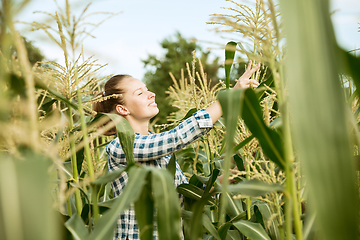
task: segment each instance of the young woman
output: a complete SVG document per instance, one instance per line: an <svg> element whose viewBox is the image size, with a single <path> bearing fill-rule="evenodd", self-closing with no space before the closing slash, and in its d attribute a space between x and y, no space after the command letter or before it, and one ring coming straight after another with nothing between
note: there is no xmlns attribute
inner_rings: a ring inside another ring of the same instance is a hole
<svg viewBox="0 0 360 240"><path fill-rule="evenodd" d="M128 75L115 75L108 80L104 86L103 97L110 96L117 96L107 98L107 100L95 103L93 107L95 111L108 113L114 112L125 118L130 124L135 132L134 153L135 161L146 165L166 168L172 153L180 149L189 144L210 130L215 122L222 116L221 104L217 101L205 109L200 110L173 129L169 131L157 134L149 132L149 121L152 117L156 116L159 110L155 101L155 94L149 91L143 82ZM127 240L132 240L139 239L139 232L135 217L135 212L132 206L120 216L115 234L114 239ZM116 138L107 146L109 173L127 165L126 159L118 138ZM251 86L256 87L260 84L257 81L250 78L255 71L259 69L260 64L252 68L252 63L250 60L246 71L238 80L233 89L247 88ZM120 177L111 183L115 197L119 196L122 192L128 180L128 176L125 171ZM176 172L174 181L176 186L188 182L178 164L176 162ZM157 235L156 226L154 226L154 239L157 239ZM115 134L114 129L107 134Z"/></svg>

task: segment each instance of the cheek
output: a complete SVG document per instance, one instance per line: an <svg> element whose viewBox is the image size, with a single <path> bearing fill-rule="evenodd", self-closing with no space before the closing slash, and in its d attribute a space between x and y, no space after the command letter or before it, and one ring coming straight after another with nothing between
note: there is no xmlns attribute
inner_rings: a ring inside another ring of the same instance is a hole
<svg viewBox="0 0 360 240"><path fill-rule="evenodd" d="M145 105L144 101L143 101L136 99L137 100L133 100L129 105L129 108L132 109L133 112L139 112L143 111L145 106L144 103Z"/></svg>

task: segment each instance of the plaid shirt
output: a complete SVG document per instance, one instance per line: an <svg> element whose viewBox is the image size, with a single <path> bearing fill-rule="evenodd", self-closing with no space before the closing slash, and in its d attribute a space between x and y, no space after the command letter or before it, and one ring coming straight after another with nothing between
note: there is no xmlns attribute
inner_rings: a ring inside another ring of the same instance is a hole
<svg viewBox="0 0 360 240"><path fill-rule="evenodd" d="M166 168L172 153L182 148L197 139L208 131L213 127L212 121L210 116L206 110L202 109L195 113L172 130L157 134L151 133L148 135L135 134L134 150L134 155L135 161L148 166L156 166L162 168ZM139 231L136 220L134 207L132 204L129 209L124 211L119 217L115 233L114 240L132 240L139 239ZM116 138L106 146L106 151L108 154L108 163L109 173L127 165L126 159L118 138ZM115 197L119 196L123 190L128 180L128 174L124 171L121 176L111 183L114 194ZM189 183L176 161L175 185L177 186L183 183ZM154 225L154 239L158 239L158 236L155 224Z"/></svg>

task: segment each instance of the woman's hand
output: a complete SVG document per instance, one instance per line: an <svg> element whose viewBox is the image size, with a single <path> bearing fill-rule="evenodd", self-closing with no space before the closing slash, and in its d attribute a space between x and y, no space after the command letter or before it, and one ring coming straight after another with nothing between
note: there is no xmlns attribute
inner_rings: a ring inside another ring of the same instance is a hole
<svg viewBox="0 0 360 240"><path fill-rule="evenodd" d="M253 73L254 73L260 68L260 64L259 64L252 68L252 61L250 60L247 68L244 74L238 79L236 85L235 83L234 89L245 89L250 87L254 87L255 88L259 86L259 83L254 79L250 79ZM223 112L220 104L219 101L216 101L208 107L206 109L210 116L212 120L213 124L222 116Z"/></svg>
<svg viewBox="0 0 360 240"><path fill-rule="evenodd" d="M234 80L237 82L233 88L236 89L245 89L251 87L257 88L259 85L259 83L254 79L250 79L251 76L260 68L260 64L258 64L254 67L252 69L252 61L250 60L248 64L247 68L243 75L237 80Z"/></svg>

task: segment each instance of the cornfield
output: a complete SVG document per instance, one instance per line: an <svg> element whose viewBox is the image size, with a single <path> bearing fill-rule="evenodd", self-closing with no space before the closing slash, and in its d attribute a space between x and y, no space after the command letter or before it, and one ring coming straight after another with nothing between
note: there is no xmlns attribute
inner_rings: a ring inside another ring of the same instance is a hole
<svg viewBox="0 0 360 240"><path fill-rule="evenodd" d="M166 169L141 166L133 158L134 132L128 122L118 115L97 113L92 110L92 104L105 98L95 96L109 76L103 76L98 72L107 66L98 64L95 57L85 58L81 45L90 32L78 30L86 23L88 4L79 17L72 14L70 4L54 13L47 13L56 28L46 23L33 22L27 23L36 31L43 31L64 53L64 65L49 61L30 64L25 46L13 20L15 15L30 1L3 0L1 8L0 59L0 239L14 240L37 239L112 239L118 215L134 204L141 239L153 239L153 227L156 222L160 239L180 239L182 230L186 239L271 239L275 240L310 239L359 239L359 186L358 169L360 137L358 122L359 109L360 59L340 48L336 41L328 10L329 0L281 0L279 5L270 0L259 0L252 6L231 1L234 7L227 9L228 14L213 14L209 24L216 26L217 31L231 33L235 40L224 43L225 65L225 79L214 86L207 77L200 60L195 58L181 70L181 78L177 79L170 73L174 83L168 90L170 102L180 110L169 115L169 124L151 127L157 132L177 125L186 117L219 99L224 114L209 133L173 155ZM261 85L255 89L230 90L230 74L236 51L263 66L253 76ZM106 130L115 127L126 156L128 166L108 174L105 147L113 138L102 135ZM130 175L125 191L114 199L110 183L125 171ZM179 163L189 182L174 188L175 160ZM178 194L185 196L184 206L180 207ZM90 26L102 27L100 22ZM227 181L219 182L220 176ZM116 15L108 12L107 17Z"/></svg>

